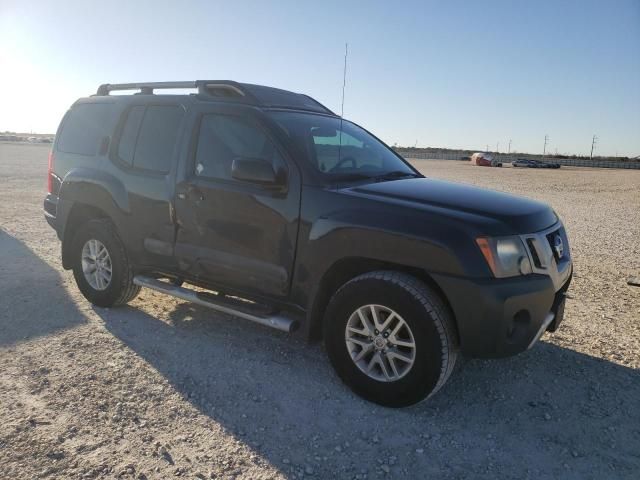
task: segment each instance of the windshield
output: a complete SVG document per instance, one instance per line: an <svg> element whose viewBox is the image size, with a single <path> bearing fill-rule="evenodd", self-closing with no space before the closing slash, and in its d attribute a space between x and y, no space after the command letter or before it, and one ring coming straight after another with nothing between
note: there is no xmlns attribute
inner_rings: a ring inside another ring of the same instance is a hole
<svg viewBox="0 0 640 480"><path fill-rule="evenodd" d="M348 121L333 117L293 112L274 111L269 114L285 130L301 151L306 153L309 163L319 172L325 175L328 180L339 180L377 178L400 178L406 176L420 176L384 144L363 129Z"/></svg>

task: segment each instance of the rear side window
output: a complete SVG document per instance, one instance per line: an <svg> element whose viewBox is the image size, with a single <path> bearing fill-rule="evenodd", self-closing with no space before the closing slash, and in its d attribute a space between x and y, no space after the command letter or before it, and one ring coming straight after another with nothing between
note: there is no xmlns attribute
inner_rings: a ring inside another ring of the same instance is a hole
<svg viewBox="0 0 640 480"><path fill-rule="evenodd" d="M183 115L183 108L176 106L166 106L148 106L144 113L138 135L133 158L133 167L165 173L170 170L171 164L179 130Z"/></svg>
<svg viewBox="0 0 640 480"><path fill-rule="evenodd" d="M144 114L145 108L144 106L135 106L129 110L123 129L118 147L118 155L121 160L131 166L133 165L134 156L137 138Z"/></svg>
<svg viewBox="0 0 640 480"><path fill-rule="evenodd" d="M98 150L103 138L110 135L109 128L112 112L112 108L110 104L78 104L71 109L65 118L59 140L58 139L57 149L62 152L90 156L95 156Z"/></svg>

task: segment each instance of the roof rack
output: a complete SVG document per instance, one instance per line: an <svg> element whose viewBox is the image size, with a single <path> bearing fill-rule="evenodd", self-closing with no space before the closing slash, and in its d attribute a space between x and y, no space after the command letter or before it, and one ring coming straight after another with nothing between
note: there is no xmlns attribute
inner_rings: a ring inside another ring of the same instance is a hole
<svg viewBox="0 0 640 480"><path fill-rule="evenodd" d="M306 95L270 87L248 84L225 80L197 80L193 81L155 82L112 84L103 84L99 86L96 96L107 96L113 91L140 90L135 94L148 95L154 94L154 90L167 89L196 89L199 96L220 100L235 101L263 107L282 108L305 110L331 114L336 115L315 99Z"/></svg>
<svg viewBox="0 0 640 480"><path fill-rule="evenodd" d="M211 81L199 81L150 82L117 84L104 84L100 85L97 91L97 96L102 96L109 95L112 91L140 90L139 94L153 94L155 89L182 89L197 88L199 93L214 94L211 89L215 90L215 95L226 96L236 96L241 97L246 95L245 93L236 82Z"/></svg>

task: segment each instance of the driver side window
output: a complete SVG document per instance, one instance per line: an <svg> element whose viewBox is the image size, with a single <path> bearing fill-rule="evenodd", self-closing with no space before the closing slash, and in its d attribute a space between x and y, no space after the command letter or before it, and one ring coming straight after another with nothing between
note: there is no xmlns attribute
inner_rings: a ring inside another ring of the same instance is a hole
<svg viewBox="0 0 640 480"><path fill-rule="evenodd" d="M231 170L234 159L241 157L268 160L276 172L284 168L285 164L277 149L263 131L243 118L218 114L208 114L203 116L200 127L195 160L195 174L198 176L226 180L233 180Z"/></svg>

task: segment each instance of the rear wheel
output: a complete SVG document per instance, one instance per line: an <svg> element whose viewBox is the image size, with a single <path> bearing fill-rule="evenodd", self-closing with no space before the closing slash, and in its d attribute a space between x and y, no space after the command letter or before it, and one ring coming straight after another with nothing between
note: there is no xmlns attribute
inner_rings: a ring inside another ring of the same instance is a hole
<svg viewBox="0 0 640 480"><path fill-rule="evenodd" d="M133 283L133 272L129 263L124 246L117 235L111 221L104 219L90 221L81 226L76 233L73 241L72 252L73 261L72 266L75 279L80 290L91 303L103 307L111 307L127 303L137 296L141 288Z"/></svg>
<svg viewBox="0 0 640 480"><path fill-rule="evenodd" d="M388 271L379 271L364 274L352 280L339 289L330 302L325 319L325 342L330 360L341 379L355 392L366 399L386 406L397 407L411 405L431 396L442 387L452 372L457 356L457 343L452 315L438 294L418 279L404 273Z"/></svg>

